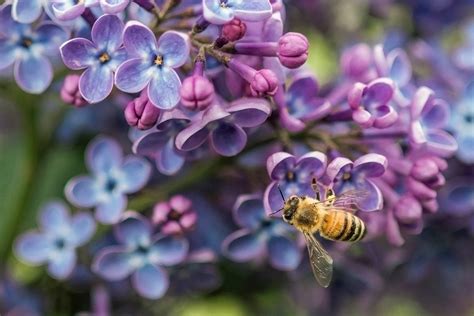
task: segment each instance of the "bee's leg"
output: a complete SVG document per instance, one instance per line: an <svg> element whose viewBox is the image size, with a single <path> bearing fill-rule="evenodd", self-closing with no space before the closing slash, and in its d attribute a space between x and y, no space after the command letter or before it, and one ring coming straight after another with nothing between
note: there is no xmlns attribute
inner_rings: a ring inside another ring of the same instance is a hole
<svg viewBox="0 0 474 316"><path fill-rule="evenodd" d="M325 204L328 206L332 206L334 204L336 197L334 192L331 188L327 188L326 191L325 200Z"/></svg>
<svg viewBox="0 0 474 316"><path fill-rule="evenodd" d="M321 200L320 198L320 194L319 187L317 183L317 181L315 177L313 177L311 186L313 191L315 192L316 199L319 201Z"/></svg>

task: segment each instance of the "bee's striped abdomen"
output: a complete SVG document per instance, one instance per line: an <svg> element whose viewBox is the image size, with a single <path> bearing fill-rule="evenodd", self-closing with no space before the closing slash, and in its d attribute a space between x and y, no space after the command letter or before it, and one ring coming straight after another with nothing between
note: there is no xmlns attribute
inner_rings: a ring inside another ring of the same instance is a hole
<svg viewBox="0 0 474 316"><path fill-rule="evenodd" d="M325 216L324 221L321 227L321 235L326 238L334 240L355 242L361 240L365 236L366 230L365 225L362 220L352 214L348 212L342 211L331 211Z"/></svg>

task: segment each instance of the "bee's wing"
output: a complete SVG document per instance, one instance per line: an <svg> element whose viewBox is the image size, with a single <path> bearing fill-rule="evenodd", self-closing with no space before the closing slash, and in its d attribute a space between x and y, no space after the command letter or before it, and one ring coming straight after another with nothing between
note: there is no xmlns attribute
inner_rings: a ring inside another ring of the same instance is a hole
<svg viewBox="0 0 474 316"><path fill-rule="evenodd" d="M358 203L364 200L369 194L367 191L363 190L349 190L345 192L344 192L337 196L332 206L334 208L340 209L348 211L353 211L357 209L357 207Z"/></svg>
<svg viewBox="0 0 474 316"><path fill-rule="evenodd" d="M315 238L311 233L304 232L304 234L306 241L309 254L310 262L314 275L320 285L324 287L328 287L330 283L332 277L333 265L333 260L327 252Z"/></svg>

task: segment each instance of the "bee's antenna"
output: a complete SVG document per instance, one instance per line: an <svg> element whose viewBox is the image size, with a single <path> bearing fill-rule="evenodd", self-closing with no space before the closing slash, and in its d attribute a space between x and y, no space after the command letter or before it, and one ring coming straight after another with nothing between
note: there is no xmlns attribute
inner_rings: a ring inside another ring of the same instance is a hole
<svg viewBox="0 0 474 316"><path fill-rule="evenodd" d="M278 184L278 189L282 198L283 202L286 202L286 200L281 189L279 185Z"/></svg>
<svg viewBox="0 0 474 316"><path fill-rule="evenodd" d="M283 210L283 207L279 209L278 210L273 212L268 215L271 216Z"/></svg>

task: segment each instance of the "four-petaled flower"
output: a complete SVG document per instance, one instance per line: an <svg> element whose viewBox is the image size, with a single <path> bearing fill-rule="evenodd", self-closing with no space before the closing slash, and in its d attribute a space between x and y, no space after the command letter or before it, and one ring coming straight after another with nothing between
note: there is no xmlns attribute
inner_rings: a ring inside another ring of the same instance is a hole
<svg viewBox="0 0 474 316"><path fill-rule="evenodd" d="M285 94L285 102L278 102L279 105L286 105L279 108L281 125L290 131L295 132L303 130L306 126L306 122L320 119L329 113L331 105L328 101L317 96L319 88L317 81L313 76L304 73L294 77L292 82Z"/></svg>
<svg viewBox="0 0 474 316"><path fill-rule="evenodd" d="M65 193L68 200L73 204L79 207L96 207L96 217L99 222L110 224L118 222L127 204L127 199L126 194L130 194L138 191L146 184L151 174L151 168L149 163L144 159L134 156L128 156L124 158L122 151L118 143L112 139L104 137L98 137L89 144L86 153L86 164L93 176L86 175L75 177L68 182L65 189Z"/></svg>
<svg viewBox="0 0 474 316"><path fill-rule="evenodd" d="M267 170L272 181L268 186L264 195L264 203L265 209L268 214L279 210L284 205L279 190L280 188L286 198L292 195L307 196L314 196L314 192L311 186L313 177L317 180L324 174L327 161L326 155L320 152L314 151L306 154L298 158L286 152L279 152L272 155L267 159Z"/></svg>
<svg viewBox="0 0 474 316"><path fill-rule="evenodd" d="M261 21L269 18L272 14L272 7L269 0L202 0L204 18L211 23L221 25L231 21L235 18L238 18L245 21Z"/></svg>
<svg viewBox="0 0 474 316"><path fill-rule="evenodd" d="M91 33L92 41L84 38L74 38L64 43L60 48L63 61L68 68L75 70L86 69L80 78L79 85L79 90L84 99L90 103L96 103L102 101L111 93L114 82L114 72L121 62L126 61L127 55L125 50L122 46L122 39L123 23L116 15L103 15L94 23Z"/></svg>
<svg viewBox="0 0 474 316"><path fill-rule="evenodd" d="M124 45L129 55L130 59L121 64L117 70L115 79L117 87L124 92L135 93L147 88L149 100L157 107L168 110L174 108L178 103L180 99L180 93L181 81L174 68L179 68L188 60L190 51L189 40L186 34L173 31L168 31L162 34L157 43L154 33L147 26L135 21L131 21L126 24L123 34Z"/></svg>
<svg viewBox="0 0 474 316"><path fill-rule="evenodd" d="M58 279L63 279L68 277L73 270L76 264L76 248L82 246L91 238L95 231L96 225L91 215L84 212L77 213L71 216L66 206L61 202L50 202L44 206L40 212L39 221L40 229L28 232L20 236L17 240L14 247L15 252L18 258L30 264L37 265L48 263L48 271L51 276Z"/></svg>
<svg viewBox="0 0 474 316"><path fill-rule="evenodd" d="M66 32L60 27L51 22L42 22L33 28L27 24L21 24L13 20L11 14L11 4L3 7L0 13L0 70L14 64L14 76L17 83L24 91L35 94L39 94L45 91L50 84L53 78L53 70L51 64L46 55L56 56L58 47L68 38Z"/></svg>
<svg viewBox="0 0 474 316"><path fill-rule="evenodd" d="M194 226L197 219L197 215L192 205L192 201L181 195L175 195L167 201L157 203L154 207L152 221L154 225L161 225L161 233L168 235L182 233L191 230Z"/></svg>
<svg viewBox="0 0 474 316"><path fill-rule="evenodd" d="M233 209L233 216L235 221L241 228L228 236L223 242L222 246L222 250L225 255L232 260L239 262L244 262L268 256L269 262L274 268L287 271L295 269L299 264L302 258L301 251L296 240L291 237L293 231L291 227L279 219L269 218L266 214L261 197L257 195L242 195L238 197Z"/></svg>
<svg viewBox="0 0 474 316"><path fill-rule="evenodd" d="M417 147L424 147L432 153L444 157L448 157L455 153L458 148L455 138L443 129L448 122L450 113L449 105L443 99L434 98L434 92L430 89L426 87L420 87L415 93L412 100L410 118L410 127L409 131L410 141Z"/></svg>
<svg viewBox="0 0 474 316"><path fill-rule="evenodd" d="M355 83L348 95L348 102L353 112L353 119L360 125L365 128L375 127L376 128L386 128L391 126L398 120L398 114L390 104L394 93L394 84L392 80L387 78L378 78L367 84L359 83L361 82Z"/></svg>
<svg viewBox="0 0 474 316"><path fill-rule="evenodd" d="M383 197L378 187L372 182L370 178L375 178L383 175L387 167L387 161L386 157L375 153L371 153L360 157L355 162L343 157L337 157L328 165L326 173L329 179L332 183L332 188L337 196L345 192L356 190L361 197L357 202L357 206L360 210L369 212L382 209L383 203Z"/></svg>
<svg viewBox="0 0 474 316"><path fill-rule="evenodd" d="M255 127L260 125L265 122L272 111L267 101L263 99L247 98L243 98L233 102L226 107L216 103L210 106L206 111L199 113L199 117L195 118L189 127L180 132L176 138L176 145L178 149L185 151L189 151L197 148L209 138L211 145L216 152L223 156L233 156L239 153L245 147L247 140L247 135L243 128Z"/></svg>
<svg viewBox="0 0 474 316"><path fill-rule="evenodd" d="M162 297L168 289L169 283L169 278L167 272L162 266L172 266L181 263L186 258L189 246L187 240L181 237L157 235L152 235L152 228L150 222L140 214L131 211L124 214L123 218L119 224L115 226L114 233L119 245L107 247L103 249L95 256L92 266L93 271L108 281L117 281L122 280L131 275L132 285L137 292L142 296L151 299L156 299Z"/></svg>

